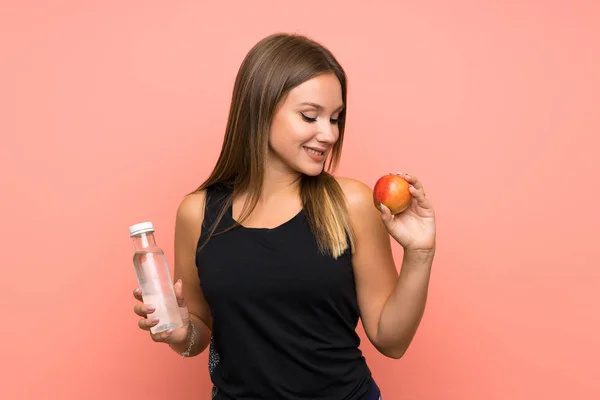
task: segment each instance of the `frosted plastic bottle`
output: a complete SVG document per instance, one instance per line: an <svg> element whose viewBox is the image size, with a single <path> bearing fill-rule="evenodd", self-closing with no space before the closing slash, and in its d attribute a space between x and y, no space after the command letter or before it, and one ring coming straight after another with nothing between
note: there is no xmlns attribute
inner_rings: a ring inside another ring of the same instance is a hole
<svg viewBox="0 0 600 400"><path fill-rule="evenodd" d="M148 318L159 317L159 323L150 329L152 333L158 333L170 329L175 329L182 326L182 321L169 270L163 250L157 246L154 235L154 228L152 222L142 222L129 227L130 236L133 241L135 251L133 260L138 282L142 292L143 303L156 306L154 313L148 314Z"/></svg>

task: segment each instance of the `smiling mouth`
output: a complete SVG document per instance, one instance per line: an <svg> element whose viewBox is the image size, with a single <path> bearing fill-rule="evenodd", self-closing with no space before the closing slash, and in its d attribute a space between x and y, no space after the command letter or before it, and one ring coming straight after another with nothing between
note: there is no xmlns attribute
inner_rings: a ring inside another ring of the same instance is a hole
<svg viewBox="0 0 600 400"><path fill-rule="evenodd" d="M324 155L324 152L322 151L318 151L311 148L305 147L304 147L308 153L316 155Z"/></svg>

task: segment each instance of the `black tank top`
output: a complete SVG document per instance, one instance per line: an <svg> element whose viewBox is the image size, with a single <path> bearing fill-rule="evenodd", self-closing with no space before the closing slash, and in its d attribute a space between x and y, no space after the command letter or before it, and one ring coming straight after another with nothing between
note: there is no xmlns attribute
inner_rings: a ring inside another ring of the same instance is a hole
<svg viewBox="0 0 600 400"><path fill-rule="evenodd" d="M359 316L350 251L335 259L319 252L315 238L302 211L290 220L273 229L237 227L222 234L217 233L235 224L230 205L211 239L197 252L196 261L202 289L213 317L213 330L209 352L209 369L213 386L213 400L280 400L310 399L315 400L364 400L368 395L371 373L359 348L360 339L355 330ZM220 187L212 187L207 190L205 214L199 245L203 244L230 191Z"/></svg>

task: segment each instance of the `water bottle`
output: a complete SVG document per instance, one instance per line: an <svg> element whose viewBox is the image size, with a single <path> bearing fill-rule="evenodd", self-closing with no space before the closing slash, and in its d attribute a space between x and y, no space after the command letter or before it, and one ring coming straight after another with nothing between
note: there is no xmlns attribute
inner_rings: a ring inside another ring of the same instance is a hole
<svg viewBox="0 0 600 400"><path fill-rule="evenodd" d="M154 312L148 315L149 318L159 317L159 323L150 329L152 333L158 333L170 329L175 329L182 326L182 321L170 274L164 253L157 245L154 236L154 228L152 222L142 222L129 227L130 236L133 241L135 251L133 261L144 304L153 304L156 308Z"/></svg>

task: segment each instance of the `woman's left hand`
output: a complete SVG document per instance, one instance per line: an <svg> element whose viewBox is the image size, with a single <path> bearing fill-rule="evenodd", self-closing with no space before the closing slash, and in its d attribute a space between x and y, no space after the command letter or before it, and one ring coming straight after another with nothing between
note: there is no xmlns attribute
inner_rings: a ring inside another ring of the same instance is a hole
<svg viewBox="0 0 600 400"><path fill-rule="evenodd" d="M436 228L434 211L430 203L425 194L423 186L417 178L408 174L399 173L397 174L407 180L410 185L409 189L412 196L411 203L407 209L397 215L392 215L389 209L383 205L381 206L382 220L391 236L406 250L426 251L435 249Z"/></svg>

